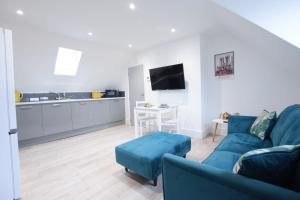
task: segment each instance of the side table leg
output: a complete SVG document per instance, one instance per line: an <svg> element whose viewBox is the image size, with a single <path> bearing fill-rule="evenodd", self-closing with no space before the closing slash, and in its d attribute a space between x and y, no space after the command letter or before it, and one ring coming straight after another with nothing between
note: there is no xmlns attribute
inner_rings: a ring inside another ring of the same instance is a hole
<svg viewBox="0 0 300 200"><path fill-rule="evenodd" d="M217 122L216 124L213 136L213 143L215 141L215 137L217 132L218 124Z"/></svg>

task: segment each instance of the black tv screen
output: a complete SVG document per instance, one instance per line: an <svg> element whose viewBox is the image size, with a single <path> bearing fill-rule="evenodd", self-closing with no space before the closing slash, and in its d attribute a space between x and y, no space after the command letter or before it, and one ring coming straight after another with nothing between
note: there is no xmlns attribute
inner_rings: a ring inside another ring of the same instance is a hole
<svg viewBox="0 0 300 200"><path fill-rule="evenodd" d="M152 90L170 90L181 89L185 89L185 82L184 75L183 64L177 64L175 65L174 65L163 67L158 68L150 69L150 75Z"/></svg>

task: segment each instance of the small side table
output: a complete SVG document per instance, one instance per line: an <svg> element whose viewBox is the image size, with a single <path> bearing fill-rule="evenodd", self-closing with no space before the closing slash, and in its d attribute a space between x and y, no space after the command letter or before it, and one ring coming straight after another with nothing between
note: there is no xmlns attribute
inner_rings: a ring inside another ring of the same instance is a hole
<svg viewBox="0 0 300 200"><path fill-rule="evenodd" d="M213 136L213 142L214 142L217 131L219 124L228 124L228 120L218 119L214 119L212 122L216 124L215 127L214 133Z"/></svg>

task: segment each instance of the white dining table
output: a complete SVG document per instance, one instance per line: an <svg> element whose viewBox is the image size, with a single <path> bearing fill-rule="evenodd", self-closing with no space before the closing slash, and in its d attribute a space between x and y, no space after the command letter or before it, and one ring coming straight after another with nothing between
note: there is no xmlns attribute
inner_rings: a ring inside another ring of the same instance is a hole
<svg viewBox="0 0 300 200"><path fill-rule="evenodd" d="M154 106L148 107L146 107L142 106L134 108L134 116L135 132L135 136L136 138L139 137L139 129L138 118L139 114L151 114L155 116L158 129L158 131L161 131L162 129L161 122L162 124L162 115L165 113L176 112L176 111L178 107L177 105L171 105L167 107Z"/></svg>

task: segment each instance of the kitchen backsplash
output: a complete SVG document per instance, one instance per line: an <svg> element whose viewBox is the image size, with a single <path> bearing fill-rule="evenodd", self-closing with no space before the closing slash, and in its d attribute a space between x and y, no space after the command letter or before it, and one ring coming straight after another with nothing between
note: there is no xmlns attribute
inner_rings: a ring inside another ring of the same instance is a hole
<svg viewBox="0 0 300 200"><path fill-rule="evenodd" d="M39 98L41 102L42 101L44 100L40 99L44 97L49 98L46 100L56 100L56 99L58 96L67 98L68 99L88 99L92 97L92 93L90 92L68 92L64 93L23 93L22 103L23 102L29 102L30 100L30 98ZM115 97L123 97L125 96L125 92L123 91L119 91L119 95ZM103 98L107 97L105 94L105 92L103 92L104 94Z"/></svg>

